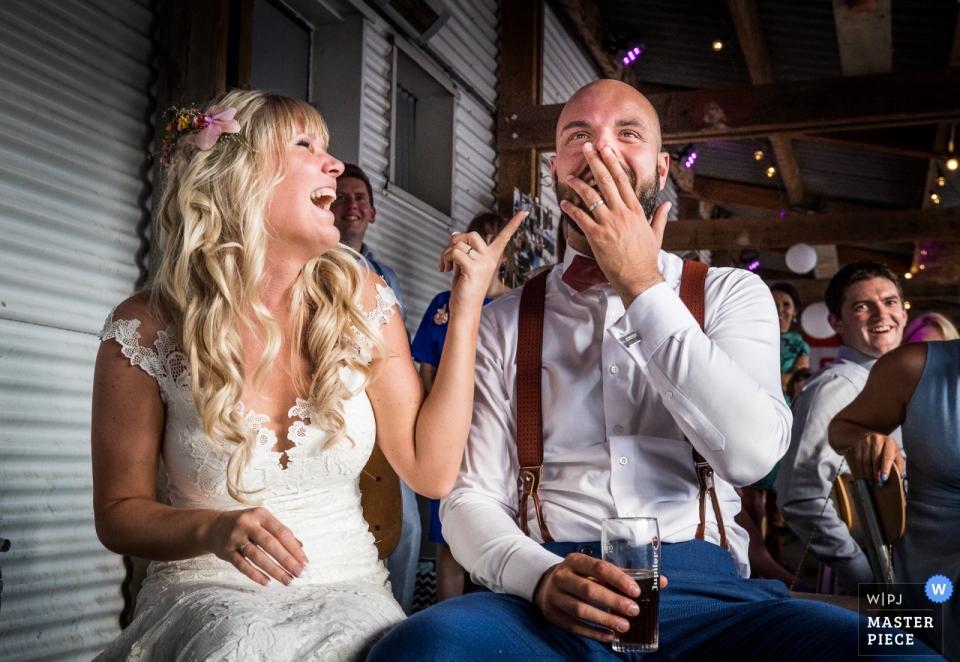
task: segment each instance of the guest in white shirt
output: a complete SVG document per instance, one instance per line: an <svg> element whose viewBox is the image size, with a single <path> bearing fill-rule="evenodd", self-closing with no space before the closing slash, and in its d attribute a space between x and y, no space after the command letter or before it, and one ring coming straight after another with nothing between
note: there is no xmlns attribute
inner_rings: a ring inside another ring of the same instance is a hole
<svg viewBox="0 0 960 662"><path fill-rule="evenodd" d="M518 314L521 291L516 289L487 306L481 319L472 428L456 487L440 508L444 531L455 557L488 592L473 593L422 611L398 626L374 648L368 660L621 659L608 647L615 630L626 631L640 589L624 572L600 560L600 521L607 516L658 517L662 546L662 576L669 578L660 598L660 651L677 660L737 648L737 659L810 659L810 651L837 651L838 660L857 655L857 614L819 603L791 599L782 582L748 579L747 535L733 520L741 508L734 487L752 484L768 473L787 448L791 414L781 394L779 371L779 323L769 289L751 272L711 268L705 282L705 334L679 297L682 260L660 250L669 204L656 205L668 172L669 156L661 150L659 122L652 105L630 85L603 79L580 89L567 103L560 117L552 174L569 231L566 259L547 276L542 354L543 476L539 492L546 525L555 542L544 543L535 523L526 537L517 523L519 513L516 400ZM693 448L713 466L723 525L707 505L704 540L695 539L701 517ZM610 282L587 283L590 271ZM729 551L720 546L724 525ZM538 521L530 503L527 521Z"/></svg>

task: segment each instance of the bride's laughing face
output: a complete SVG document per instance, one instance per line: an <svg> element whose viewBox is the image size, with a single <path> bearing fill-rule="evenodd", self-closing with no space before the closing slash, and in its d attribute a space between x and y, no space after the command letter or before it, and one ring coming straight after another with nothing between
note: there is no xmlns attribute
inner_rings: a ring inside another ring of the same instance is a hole
<svg viewBox="0 0 960 662"><path fill-rule="evenodd" d="M265 217L271 239L286 256L304 263L325 253L339 241L340 235L334 224L335 218L329 207L336 197L336 179L343 170L343 164L325 151L326 145L322 135L299 132L287 143L281 179L270 192L265 211Z"/></svg>

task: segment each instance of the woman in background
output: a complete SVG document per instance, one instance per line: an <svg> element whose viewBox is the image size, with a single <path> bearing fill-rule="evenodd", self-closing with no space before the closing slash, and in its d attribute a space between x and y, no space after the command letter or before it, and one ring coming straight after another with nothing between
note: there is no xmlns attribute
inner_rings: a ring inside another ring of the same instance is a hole
<svg viewBox="0 0 960 662"><path fill-rule="evenodd" d="M799 331L799 315L802 308L799 294L795 287L787 283L777 283L769 287L777 307L781 337L780 353L781 363L782 389L786 393L786 386L793 372L801 368L809 368L810 348Z"/></svg>
<svg viewBox="0 0 960 662"><path fill-rule="evenodd" d="M420 379L428 394L433 387L448 331L450 291L439 293L427 308L411 347L411 352L414 359L420 362ZM464 594L464 570L454 558L442 535L442 528L439 516L439 499L431 499L431 516L429 539L437 545L436 586L438 602ZM488 212L476 215L467 228L467 233L475 233L488 241L499 234L507 224L507 220L499 214ZM500 262L489 283L483 300L484 305L510 290L501 280L506 256L502 256Z"/></svg>
<svg viewBox="0 0 960 662"><path fill-rule="evenodd" d="M905 344L913 342L921 342L954 340L960 338L956 327L944 316L938 313L928 313L917 318L906 327L901 344Z"/></svg>

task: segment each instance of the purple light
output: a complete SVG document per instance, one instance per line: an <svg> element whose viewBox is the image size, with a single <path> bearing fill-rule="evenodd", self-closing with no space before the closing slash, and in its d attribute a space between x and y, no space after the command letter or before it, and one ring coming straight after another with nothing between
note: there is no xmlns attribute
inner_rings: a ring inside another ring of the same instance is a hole
<svg viewBox="0 0 960 662"><path fill-rule="evenodd" d="M780 217L785 217L786 213L785 210L781 210L780 215Z"/></svg>
<svg viewBox="0 0 960 662"><path fill-rule="evenodd" d="M684 166L687 170L691 168L695 162L697 158L697 152L692 152L686 159L684 162Z"/></svg>
<svg viewBox="0 0 960 662"><path fill-rule="evenodd" d="M641 48L637 46L626 53L622 60L623 66L627 66L634 62L637 58L642 52Z"/></svg>
<svg viewBox="0 0 960 662"><path fill-rule="evenodd" d="M747 270L754 271L760 266L760 262L757 260L752 262L747 266Z"/></svg>

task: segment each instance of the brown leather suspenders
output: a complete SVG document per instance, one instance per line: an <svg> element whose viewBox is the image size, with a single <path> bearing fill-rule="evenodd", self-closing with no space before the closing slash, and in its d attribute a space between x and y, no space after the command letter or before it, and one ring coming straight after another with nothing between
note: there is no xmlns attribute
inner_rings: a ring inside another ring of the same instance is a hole
<svg viewBox="0 0 960 662"><path fill-rule="evenodd" d="M529 535L527 516L527 498L532 497L535 505L537 519L544 543L552 541L543 516L538 491L542 475L543 455L543 431L541 401L541 378L543 326L546 280L551 270L547 269L527 282L522 290L519 314L517 352L517 448L520 471L520 525L525 535Z"/></svg>
<svg viewBox="0 0 960 662"><path fill-rule="evenodd" d="M704 539L706 516L706 498L709 493L718 527L721 545L725 550L728 546L718 496L715 489L713 469L701 454L693 447L692 454L699 485L699 509L700 521L694 538ZM680 297L700 326L704 331L705 284L708 268L707 264L685 259L681 278Z"/></svg>
<svg viewBox="0 0 960 662"><path fill-rule="evenodd" d="M528 498L532 497L542 538L546 543L553 540L546 526L538 493L542 476L543 454L543 433L541 397L542 339L546 282L550 270L545 270L526 283L521 294L519 313L517 351L517 449L520 472L520 526L525 535L529 535L527 510ZM700 521L695 534L696 539L704 539L706 506L706 499L709 494L717 521L722 546L727 549L727 541L718 498L715 489L712 469L703 456L693 449L693 460L699 484ZM680 292L681 299L703 330L704 324L704 286L708 268L706 264L687 260L684 264Z"/></svg>

